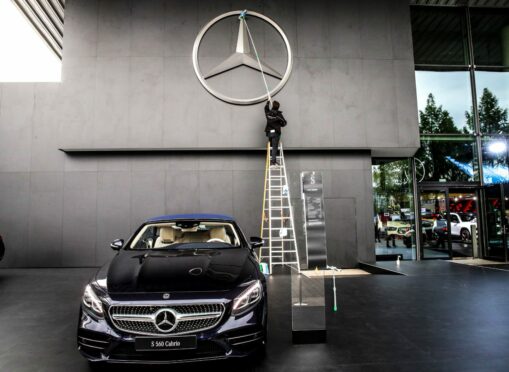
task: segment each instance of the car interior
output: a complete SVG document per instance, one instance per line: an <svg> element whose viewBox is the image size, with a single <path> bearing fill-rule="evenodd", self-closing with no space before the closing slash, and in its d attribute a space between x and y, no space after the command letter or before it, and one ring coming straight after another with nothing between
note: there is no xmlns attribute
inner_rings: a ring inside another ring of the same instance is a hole
<svg viewBox="0 0 509 372"><path fill-rule="evenodd" d="M237 246L239 245L239 239L232 225L227 223L213 222L192 222L182 223L178 222L176 223L168 223L148 225L142 229L131 245L131 249L155 249L164 248L174 244L191 243L220 243Z"/></svg>

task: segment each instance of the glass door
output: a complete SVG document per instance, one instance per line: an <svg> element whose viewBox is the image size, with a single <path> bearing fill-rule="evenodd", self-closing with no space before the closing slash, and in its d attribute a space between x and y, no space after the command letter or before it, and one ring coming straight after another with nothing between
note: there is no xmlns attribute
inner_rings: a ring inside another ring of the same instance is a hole
<svg viewBox="0 0 509 372"><path fill-rule="evenodd" d="M450 228L449 203L448 192L446 188L442 189L432 188L434 189L420 188L419 197L419 214L421 234L420 233L422 258L426 259L431 258L439 258L446 259L451 257L451 242L449 234Z"/></svg>
<svg viewBox="0 0 509 372"><path fill-rule="evenodd" d="M509 208L508 201L509 190L507 185L498 185L489 186L485 188L486 219L486 223L485 227L487 244L484 256L487 258L504 261L507 261L507 246L508 242L507 235L509 226L507 213Z"/></svg>
<svg viewBox="0 0 509 372"><path fill-rule="evenodd" d="M452 188L451 186L448 190L448 203L450 223L450 227L451 251L452 257L473 257L473 244L478 242L477 238L478 236L477 230L478 222L478 201L476 189L468 188Z"/></svg>

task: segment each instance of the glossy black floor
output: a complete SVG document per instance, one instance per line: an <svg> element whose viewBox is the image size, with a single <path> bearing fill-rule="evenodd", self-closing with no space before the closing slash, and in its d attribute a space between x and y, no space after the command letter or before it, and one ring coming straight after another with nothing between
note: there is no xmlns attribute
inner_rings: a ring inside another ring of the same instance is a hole
<svg viewBox="0 0 509 372"><path fill-rule="evenodd" d="M232 363L211 363L179 366L110 368L114 371L198 371L208 370L245 371L507 371L509 364L509 272L485 268L471 267L440 261L403 264L399 268L405 275L380 275L338 279L339 311L335 314L330 311L331 293L329 279L327 297L328 344L292 346L289 289L289 277L283 274L271 276L269 285L270 305L269 343L266 356L263 360ZM78 305L84 284L95 269L2 269L0 273L0 372L43 371L88 371L89 367L76 350L75 337Z"/></svg>

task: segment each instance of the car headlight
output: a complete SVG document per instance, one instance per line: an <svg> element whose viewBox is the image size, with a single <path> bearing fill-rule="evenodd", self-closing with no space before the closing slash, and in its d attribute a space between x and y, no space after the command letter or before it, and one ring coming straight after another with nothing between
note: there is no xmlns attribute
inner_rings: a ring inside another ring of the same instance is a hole
<svg viewBox="0 0 509 372"><path fill-rule="evenodd" d="M256 303L261 299L263 292L263 287L260 281L256 280L244 291L240 295L234 299L232 313L236 315L242 312Z"/></svg>
<svg viewBox="0 0 509 372"><path fill-rule="evenodd" d="M83 296L82 301L86 308L90 310L95 314L99 316L103 316L103 306L101 301L95 293L89 283L85 288L85 290Z"/></svg>

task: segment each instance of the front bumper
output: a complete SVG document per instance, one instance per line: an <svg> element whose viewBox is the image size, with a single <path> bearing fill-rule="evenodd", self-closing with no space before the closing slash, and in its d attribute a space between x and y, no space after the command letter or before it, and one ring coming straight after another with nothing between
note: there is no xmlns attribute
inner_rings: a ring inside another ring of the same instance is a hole
<svg viewBox="0 0 509 372"><path fill-rule="evenodd" d="M252 310L240 316L233 317L226 313L224 319L213 329L197 333L197 348L192 350L150 351L136 351L135 346L135 335L119 331L106 319L98 319L92 316L85 310L81 309L78 327L78 349L85 358L93 362L158 364L194 362L244 357L251 355L264 345L266 338L266 310L264 301L260 301Z"/></svg>

